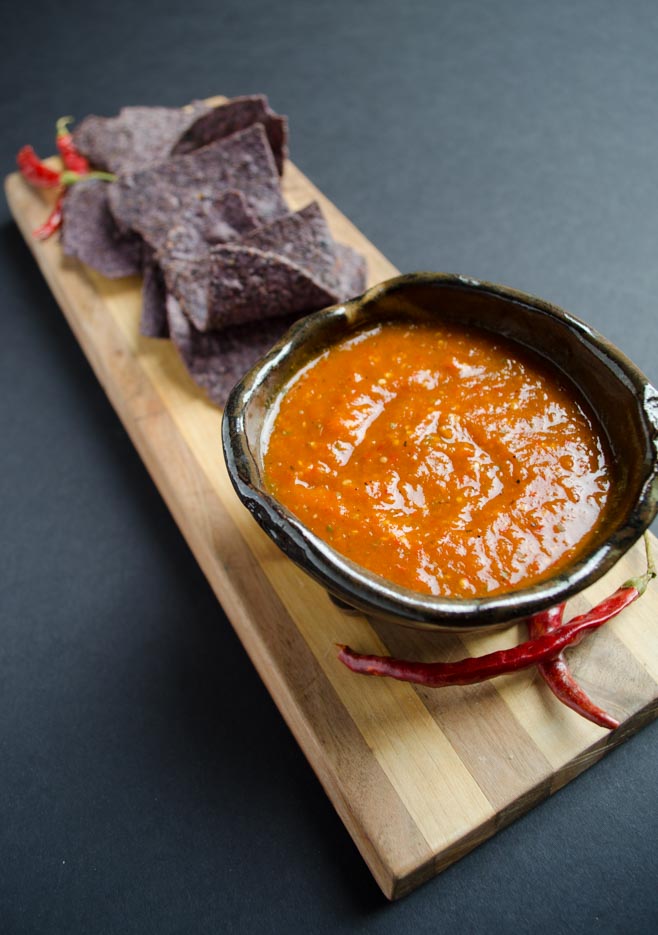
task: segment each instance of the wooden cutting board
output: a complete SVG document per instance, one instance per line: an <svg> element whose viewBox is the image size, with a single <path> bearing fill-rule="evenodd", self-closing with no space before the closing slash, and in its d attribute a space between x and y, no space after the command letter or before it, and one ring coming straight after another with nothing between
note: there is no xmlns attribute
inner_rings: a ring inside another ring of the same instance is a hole
<svg viewBox="0 0 658 935"><path fill-rule="evenodd" d="M259 673L385 895L397 899L438 872L597 761L606 752L656 716L658 709L658 588L654 581L643 598L610 625L590 637L570 654L574 670L583 687L623 725L609 734L560 705L532 670L476 686L429 691L398 682L354 676L336 660L335 643L348 643L361 651L446 659L511 646L526 637L519 627L487 636L431 635L374 622L339 611L320 587L304 575L269 541L234 494L225 469L220 444L220 413L190 381L171 343L139 337L140 283L137 277L111 282L77 263L64 259L56 237L42 244L30 232L43 221L52 202L50 193L34 191L16 173L5 181L10 208L67 319ZM292 210L318 199L336 238L357 248L367 256L370 284L392 276L395 269L291 163L285 166L284 191ZM571 602L571 612L582 612L644 566L642 546L637 546L607 577Z"/></svg>

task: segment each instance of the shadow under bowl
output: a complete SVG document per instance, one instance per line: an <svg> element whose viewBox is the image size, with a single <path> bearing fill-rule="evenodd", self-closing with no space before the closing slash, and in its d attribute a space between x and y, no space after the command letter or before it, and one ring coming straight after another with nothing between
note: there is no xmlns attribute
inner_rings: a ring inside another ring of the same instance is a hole
<svg viewBox="0 0 658 935"><path fill-rule="evenodd" d="M450 274L414 273L388 280L346 303L314 313L296 323L233 389L225 408L222 426L223 451L236 493L271 539L301 568L325 587L332 597L358 611L404 625L440 631L483 630L506 626L562 601L593 583L611 568L645 531L658 512L658 392L624 354L582 321L543 300L497 285ZM537 584L495 596L465 599L430 596L401 587L350 561L314 534L267 490L263 475L263 433L272 407L296 373L323 350L366 326L392 320L456 322L500 335L547 360L589 404L608 443L615 483L590 547L556 575Z"/></svg>

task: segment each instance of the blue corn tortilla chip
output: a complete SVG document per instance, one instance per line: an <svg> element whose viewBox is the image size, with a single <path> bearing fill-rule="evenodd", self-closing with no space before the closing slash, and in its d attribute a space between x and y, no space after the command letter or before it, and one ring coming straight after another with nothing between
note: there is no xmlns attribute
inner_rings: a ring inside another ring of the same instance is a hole
<svg viewBox="0 0 658 935"><path fill-rule="evenodd" d="M284 162L287 155L287 119L271 110L264 95L234 98L212 109L198 117L185 131L172 149L172 155L181 155L187 153L244 129L255 123L262 124L274 156L279 174L283 173Z"/></svg>
<svg viewBox="0 0 658 935"><path fill-rule="evenodd" d="M79 182L69 188L63 200L63 221L60 241L65 255L79 260L111 279L140 274L142 261L142 239L133 233L122 234L117 227L108 205L109 184L103 181L89 180Z"/></svg>
<svg viewBox="0 0 658 935"><path fill-rule="evenodd" d="M255 229L244 236L239 244L228 244L212 248L211 255L206 319L196 314L193 320L199 330L217 330L239 323L262 320L290 313L307 313L345 300L363 291L366 279L365 263L362 257L349 247L335 243L319 206L314 201L303 209Z"/></svg>
<svg viewBox="0 0 658 935"><path fill-rule="evenodd" d="M185 222L197 227L206 224L218 195L229 190L241 191L249 213L260 223L267 223L287 213L271 151L262 126L256 124L247 129L188 154L170 158L156 167L120 177L110 188L109 198L110 208L120 229L137 231L155 250L164 248L167 234L173 223Z"/></svg>
<svg viewBox="0 0 658 935"><path fill-rule="evenodd" d="M207 314L202 330L211 331L249 322L260 322L292 313L302 314L334 304L337 297L298 265L276 254L237 244L215 246L211 251Z"/></svg>
<svg viewBox="0 0 658 935"><path fill-rule="evenodd" d="M162 268L167 294L173 296L179 304L183 312L194 326L200 330L207 318L208 294L210 278L210 261L209 252L195 258L191 257L186 259L180 258L168 261Z"/></svg>
<svg viewBox="0 0 658 935"><path fill-rule="evenodd" d="M173 294L190 320L199 331L213 331L250 321L258 321L291 313L302 314L344 300L361 292L365 285L365 265L362 257L350 248L335 243L317 203L311 203L306 208L248 232L240 242L204 249L197 233L195 242L187 225L176 225L176 238L184 243L184 249L174 247L171 233L168 242L168 250L158 253L168 292Z"/></svg>
<svg viewBox="0 0 658 935"><path fill-rule="evenodd" d="M172 148L189 127L212 108L203 102L194 102L181 108L138 106L125 107L114 118L91 115L82 120L73 132L73 140L79 151L86 156L94 167L116 173L136 172L162 161L169 156Z"/></svg>
<svg viewBox="0 0 658 935"><path fill-rule="evenodd" d="M340 243L334 243L334 264L331 276L332 276L333 287L339 296L338 301L343 301L358 296L365 290L367 282L367 266L364 256L348 245Z"/></svg>
<svg viewBox="0 0 658 935"><path fill-rule="evenodd" d="M166 299L167 293L163 274L153 252L145 249L143 268L142 294L142 308L140 320L140 334L145 337L160 338L167 338L169 335L166 308Z"/></svg>
<svg viewBox="0 0 658 935"><path fill-rule="evenodd" d="M243 195L236 191L228 191L216 199L213 209L200 228L184 223L176 224L168 231L164 246L158 251L153 261L158 267L163 284L162 311L161 317L167 317L164 305L164 288L174 295L189 318L198 327L206 317L209 271L210 248L212 244L235 240L256 226L255 220L248 210Z"/></svg>
<svg viewBox="0 0 658 935"><path fill-rule="evenodd" d="M334 263L333 239L325 219L317 202L312 202L304 208L253 230L242 237L241 243L265 252L275 253L295 263L322 281L330 278Z"/></svg>
<svg viewBox="0 0 658 935"><path fill-rule="evenodd" d="M287 259L301 267L335 295L335 301L341 301L359 294L365 288L366 271L364 258L350 247L336 243L331 235L325 218L317 202L312 202L302 209L252 231L244 236L241 242L246 246L252 246L264 251L274 253Z"/></svg>
<svg viewBox="0 0 658 935"><path fill-rule="evenodd" d="M220 243L232 242L239 240L258 226L258 220L249 208L244 194L238 190L228 190L218 196L212 204L209 211L199 232L204 242L210 245ZM172 240L172 230L168 235L168 241ZM180 229L181 223L175 226Z"/></svg>
<svg viewBox="0 0 658 935"><path fill-rule="evenodd" d="M167 295L167 316L170 336L191 377L207 394L212 401L222 407L234 385L261 356L281 337L298 316L289 315L261 323L257 329L250 325L241 325L218 332L202 333L195 329L173 295Z"/></svg>
<svg viewBox="0 0 658 935"><path fill-rule="evenodd" d="M119 173L116 183L82 182L72 188L62 239L65 250L109 276L143 271L141 333L150 337L171 337L192 377L220 407L234 384L300 315L353 297L365 288L365 262L351 247L335 243L317 202L290 214L283 198L279 178L287 152L287 120L271 111L264 95L236 99L213 109L201 103L184 108L124 108L116 118L88 117L75 131L75 141L95 166Z"/></svg>

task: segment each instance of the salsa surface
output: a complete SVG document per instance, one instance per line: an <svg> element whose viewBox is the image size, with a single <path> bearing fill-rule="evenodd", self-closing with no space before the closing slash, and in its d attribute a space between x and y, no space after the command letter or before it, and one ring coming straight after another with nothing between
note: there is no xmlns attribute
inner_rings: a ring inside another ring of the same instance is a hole
<svg viewBox="0 0 658 935"><path fill-rule="evenodd" d="M565 565L589 543L606 503L611 480L604 444L584 406L549 367L514 344L483 331L452 325L391 322L372 327L330 348L300 372L278 402L265 442L264 465L267 488L303 523L342 554L379 575L415 591L450 597L488 597L541 581Z"/></svg>

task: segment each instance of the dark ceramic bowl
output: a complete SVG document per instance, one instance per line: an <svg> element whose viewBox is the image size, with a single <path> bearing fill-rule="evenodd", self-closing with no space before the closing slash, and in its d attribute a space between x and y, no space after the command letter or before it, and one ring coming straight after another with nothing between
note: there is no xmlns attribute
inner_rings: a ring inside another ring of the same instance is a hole
<svg viewBox="0 0 658 935"><path fill-rule="evenodd" d="M225 409L222 428L224 453L235 491L268 535L288 556L340 601L364 613L413 626L439 630L473 630L504 626L561 601L587 587L609 570L643 533L658 512L658 392L620 351L578 319L539 299L499 286L455 275L422 273L397 277L372 288L361 297L310 315L293 326L279 343L234 387ZM563 571L537 585L497 596L474 599L441 598L418 593L394 584L348 560L315 535L267 491L262 478L262 434L272 405L296 372L323 349L365 325L388 319L451 320L500 334L550 360L589 402L608 441L617 480L591 547Z"/></svg>

